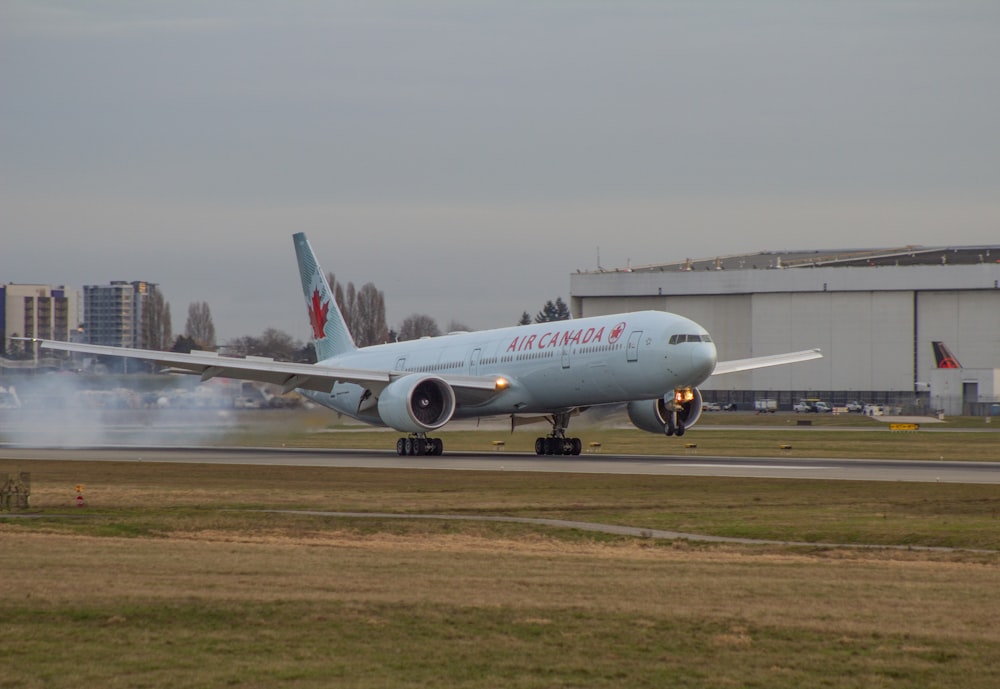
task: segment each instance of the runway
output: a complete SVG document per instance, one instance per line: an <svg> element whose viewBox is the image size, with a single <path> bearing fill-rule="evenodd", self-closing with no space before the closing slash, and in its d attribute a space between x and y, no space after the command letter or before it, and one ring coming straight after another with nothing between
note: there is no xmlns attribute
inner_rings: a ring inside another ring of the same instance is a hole
<svg viewBox="0 0 1000 689"><path fill-rule="evenodd" d="M688 456L586 455L574 457L539 457L534 455L497 452L471 453L449 453L441 457L400 457L389 451L280 448L131 447L31 448L3 446L0 450L0 461L40 460L131 462L157 462L275 466L340 467L419 470L494 471L732 477L760 478L984 484L1000 484L1000 463L848 459L819 459Z"/></svg>

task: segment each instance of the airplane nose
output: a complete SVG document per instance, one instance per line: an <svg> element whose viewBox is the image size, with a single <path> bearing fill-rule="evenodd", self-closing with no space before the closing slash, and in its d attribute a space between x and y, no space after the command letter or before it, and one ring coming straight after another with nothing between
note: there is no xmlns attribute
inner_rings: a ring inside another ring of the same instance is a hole
<svg viewBox="0 0 1000 689"><path fill-rule="evenodd" d="M708 378L714 370L717 362L717 352L714 343L707 342L702 342L691 348L691 358L692 368L696 375L699 379L699 383Z"/></svg>

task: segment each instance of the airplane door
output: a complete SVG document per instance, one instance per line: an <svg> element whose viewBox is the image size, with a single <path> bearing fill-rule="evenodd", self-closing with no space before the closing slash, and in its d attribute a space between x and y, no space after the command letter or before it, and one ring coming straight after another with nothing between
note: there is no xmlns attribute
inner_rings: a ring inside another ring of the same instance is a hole
<svg viewBox="0 0 1000 689"><path fill-rule="evenodd" d="M642 335L642 331L633 331L629 336L627 347L627 362L637 362L638 358L639 341Z"/></svg>
<svg viewBox="0 0 1000 689"><path fill-rule="evenodd" d="M562 369L570 369L570 356L571 344L565 344L562 348Z"/></svg>
<svg viewBox="0 0 1000 689"><path fill-rule="evenodd" d="M395 371L404 371L405 367L406 357L401 357L396 361Z"/></svg>
<svg viewBox="0 0 1000 689"><path fill-rule="evenodd" d="M478 370L479 362L481 355L481 349L477 348L472 353L470 360L470 375L474 376L478 376Z"/></svg>

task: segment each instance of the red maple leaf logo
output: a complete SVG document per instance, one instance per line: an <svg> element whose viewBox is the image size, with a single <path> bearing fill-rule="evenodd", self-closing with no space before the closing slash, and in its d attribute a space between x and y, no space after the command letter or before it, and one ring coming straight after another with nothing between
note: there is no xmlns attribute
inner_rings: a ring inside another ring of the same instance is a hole
<svg viewBox="0 0 1000 689"><path fill-rule="evenodd" d="M621 337L626 327L626 325L623 321L615 326L610 334L609 339L609 343L614 344Z"/></svg>
<svg viewBox="0 0 1000 689"><path fill-rule="evenodd" d="M318 340L323 338L325 334L325 326L327 322L327 315L329 308L329 303L322 303L318 289L314 289L311 301L308 304L308 310L314 338Z"/></svg>

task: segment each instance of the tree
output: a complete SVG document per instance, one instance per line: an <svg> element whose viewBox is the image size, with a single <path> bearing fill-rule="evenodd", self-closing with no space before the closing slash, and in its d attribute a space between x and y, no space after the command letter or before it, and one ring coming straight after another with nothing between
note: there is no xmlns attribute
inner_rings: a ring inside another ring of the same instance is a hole
<svg viewBox="0 0 1000 689"><path fill-rule="evenodd" d="M413 340L428 336L433 337L440 336L441 332L438 326L433 318L427 315L421 314L412 314L405 319L401 325L398 338L400 341Z"/></svg>
<svg viewBox="0 0 1000 689"><path fill-rule="evenodd" d="M301 343L294 340L291 335L281 330L273 328L266 328L261 336L262 349L266 352L263 356L270 356L276 360L285 361L290 361L294 360L296 353L301 347Z"/></svg>
<svg viewBox="0 0 1000 689"><path fill-rule="evenodd" d="M6 357L12 360L27 359L32 357L31 347L25 347L26 342L16 339L21 336L15 331L12 335L6 350Z"/></svg>
<svg viewBox="0 0 1000 689"><path fill-rule="evenodd" d="M351 281L345 286L338 281L333 273L327 273L327 281L334 295L334 299L355 342L361 347L389 342L389 331L386 321L384 294L371 282L365 284L359 291Z"/></svg>
<svg viewBox="0 0 1000 689"><path fill-rule="evenodd" d="M142 346L150 349L164 351L172 345L172 323L169 303L165 301L162 292L153 285L151 290L144 302L142 315L143 319Z"/></svg>
<svg viewBox="0 0 1000 689"><path fill-rule="evenodd" d="M570 314L569 309L560 297L553 303L550 299L545 305L541 311L535 316L535 322L539 323L566 320L570 320Z"/></svg>
<svg viewBox="0 0 1000 689"><path fill-rule="evenodd" d="M267 328L259 337L247 336L231 339L225 345L226 353L234 355L269 357L279 361L296 361L301 356L302 344L296 341L286 332L273 328Z"/></svg>
<svg viewBox="0 0 1000 689"><path fill-rule="evenodd" d="M527 325L532 323L532 319L530 315L527 311L524 311L520 319L516 325Z"/></svg>
<svg viewBox="0 0 1000 689"><path fill-rule="evenodd" d="M197 342L200 348L207 350L214 349L216 344L215 328L207 301L190 303L188 311L188 316L185 328L185 334Z"/></svg>
<svg viewBox="0 0 1000 689"><path fill-rule="evenodd" d="M388 327L386 321L386 312L383 292L377 290L373 283L369 282L365 284L357 294L353 315L353 321L350 328L355 341L358 346L366 346L384 343L388 341Z"/></svg>
<svg viewBox="0 0 1000 689"><path fill-rule="evenodd" d="M194 349L198 348L197 342L191 337L184 335L178 335L169 351L180 353L189 353Z"/></svg>

